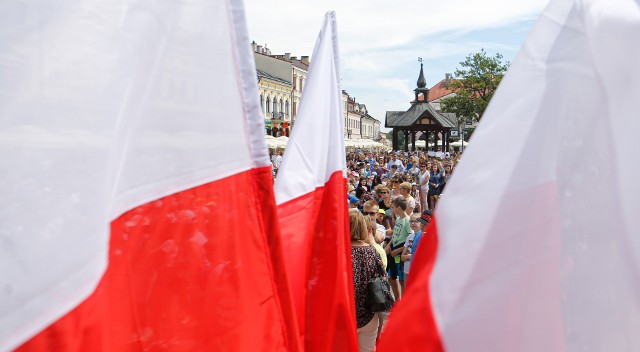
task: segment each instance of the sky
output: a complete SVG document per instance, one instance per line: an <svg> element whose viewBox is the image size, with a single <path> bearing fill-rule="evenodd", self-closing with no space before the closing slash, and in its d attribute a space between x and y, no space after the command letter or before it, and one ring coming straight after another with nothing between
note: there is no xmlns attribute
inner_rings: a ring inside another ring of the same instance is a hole
<svg viewBox="0 0 640 352"><path fill-rule="evenodd" d="M337 17L342 87L358 102L366 105L370 115L379 120L383 131L386 111L407 110L415 89L420 67L417 57L422 57L428 88L445 78L445 73L453 73L468 54L484 49L490 54L501 53L506 61L513 61L526 37L549 0L428 0L420 1L340 0L315 1L301 0L244 0L250 37L260 45L267 45L273 54L289 53L293 56L311 55L320 30L324 14L328 11L335 11Z"/></svg>

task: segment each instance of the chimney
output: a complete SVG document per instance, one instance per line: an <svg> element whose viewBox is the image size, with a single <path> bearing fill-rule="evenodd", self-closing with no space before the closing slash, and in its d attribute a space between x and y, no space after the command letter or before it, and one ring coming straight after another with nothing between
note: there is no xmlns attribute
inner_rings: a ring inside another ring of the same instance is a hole
<svg viewBox="0 0 640 352"><path fill-rule="evenodd" d="M261 45L257 45L256 48L255 52L256 51L258 53L262 53L262 47Z"/></svg>
<svg viewBox="0 0 640 352"><path fill-rule="evenodd" d="M254 41L252 41L251 46L253 51L256 52L257 47L257 43Z"/></svg>
<svg viewBox="0 0 640 352"><path fill-rule="evenodd" d="M445 76L445 85L449 85L451 83L452 77L451 73L446 73Z"/></svg>
<svg viewBox="0 0 640 352"><path fill-rule="evenodd" d="M289 53L285 53L284 58L285 56L285 60L289 61L291 58L291 54Z"/></svg>
<svg viewBox="0 0 640 352"><path fill-rule="evenodd" d="M301 57L300 61L305 64L308 65L310 64L309 60L309 56L301 56Z"/></svg>

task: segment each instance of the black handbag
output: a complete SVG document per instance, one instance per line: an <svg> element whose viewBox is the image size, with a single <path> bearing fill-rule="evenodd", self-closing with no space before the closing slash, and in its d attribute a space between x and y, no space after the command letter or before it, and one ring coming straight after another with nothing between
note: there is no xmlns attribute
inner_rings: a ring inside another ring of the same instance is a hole
<svg viewBox="0 0 640 352"><path fill-rule="evenodd" d="M394 300L389 283L386 279L384 270L381 266L378 271L379 275L369 281L367 285L368 295L368 302L371 312L381 312L390 310L394 303Z"/></svg>

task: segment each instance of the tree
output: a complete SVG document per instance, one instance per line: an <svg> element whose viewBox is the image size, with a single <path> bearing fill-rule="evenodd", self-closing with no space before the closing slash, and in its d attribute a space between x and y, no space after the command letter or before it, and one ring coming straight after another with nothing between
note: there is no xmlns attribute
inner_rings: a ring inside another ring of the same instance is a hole
<svg viewBox="0 0 640 352"><path fill-rule="evenodd" d="M449 83L448 88L455 92L456 95L442 100L443 112L455 113L461 125L468 119L475 121L480 119L508 68L509 63L502 61L503 57L499 52L490 57L483 49L479 52L469 54L464 61L460 62L461 68L456 69L453 80Z"/></svg>
<svg viewBox="0 0 640 352"><path fill-rule="evenodd" d="M405 141L404 133L400 132L398 132L398 148L399 150L403 150L404 149ZM388 132L387 131L386 136L388 140L393 140L393 130L392 130Z"/></svg>

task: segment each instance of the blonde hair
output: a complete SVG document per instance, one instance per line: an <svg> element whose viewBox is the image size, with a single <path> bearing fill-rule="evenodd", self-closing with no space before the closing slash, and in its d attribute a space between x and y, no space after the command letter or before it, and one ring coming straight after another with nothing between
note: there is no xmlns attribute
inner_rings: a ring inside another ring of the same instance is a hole
<svg viewBox="0 0 640 352"><path fill-rule="evenodd" d="M411 185L409 182L404 182L399 185L399 189L405 189L407 191L411 191L412 186Z"/></svg>
<svg viewBox="0 0 640 352"><path fill-rule="evenodd" d="M358 240L362 241L366 241L368 238L368 233L367 228L364 217L360 211L356 209L349 209L350 231L350 236L351 240L358 241Z"/></svg>
<svg viewBox="0 0 640 352"><path fill-rule="evenodd" d="M377 185L374 190L375 190L376 193L379 193L381 191L385 191L389 193L390 193L390 189L386 186L381 184L379 185Z"/></svg>
<svg viewBox="0 0 640 352"><path fill-rule="evenodd" d="M374 208L378 208L379 210L379 204L374 201L376 200L370 199L363 204L363 208L369 208L373 209Z"/></svg>

